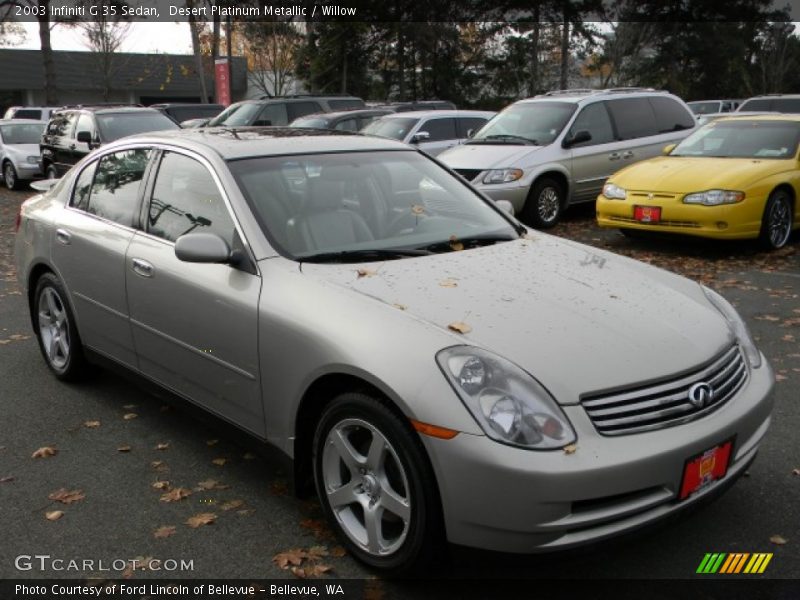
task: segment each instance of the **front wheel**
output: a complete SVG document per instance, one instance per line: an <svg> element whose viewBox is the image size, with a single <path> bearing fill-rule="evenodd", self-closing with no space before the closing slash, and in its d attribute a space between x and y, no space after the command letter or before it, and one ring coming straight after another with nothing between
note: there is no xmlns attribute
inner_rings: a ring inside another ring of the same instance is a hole
<svg viewBox="0 0 800 600"><path fill-rule="evenodd" d="M433 473L417 434L406 421L397 415L378 399L359 393L345 393L336 398L323 413L315 433L313 462L316 487L325 513L351 554L370 566L392 575L408 574L430 565L443 538L438 495Z"/></svg>
<svg viewBox="0 0 800 600"><path fill-rule="evenodd" d="M535 182L523 208L522 219L525 223L539 229L549 229L556 225L560 219L565 203L565 192L560 182L548 177L544 177Z"/></svg>
<svg viewBox="0 0 800 600"><path fill-rule="evenodd" d="M770 195L764 211L759 239L764 247L771 250L779 249L786 245L792 232L793 222L793 203L788 193L784 190L776 190Z"/></svg>
<svg viewBox="0 0 800 600"><path fill-rule="evenodd" d="M20 185L15 168L11 162L7 161L3 167L3 176L6 187L10 190L14 190L19 189Z"/></svg>
<svg viewBox="0 0 800 600"><path fill-rule="evenodd" d="M84 374L86 367L80 337L76 328L74 316L66 300L67 296L62 284L54 274L47 273L38 278L32 306L37 337L42 354L48 366L57 378L64 380L75 380Z"/></svg>

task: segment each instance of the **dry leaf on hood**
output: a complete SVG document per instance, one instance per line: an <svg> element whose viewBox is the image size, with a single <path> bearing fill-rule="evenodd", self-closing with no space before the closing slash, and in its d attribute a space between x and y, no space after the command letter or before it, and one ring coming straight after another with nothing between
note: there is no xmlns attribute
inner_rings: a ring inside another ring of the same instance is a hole
<svg viewBox="0 0 800 600"><path fill-rule="evenodd" d="M45 513L45 518L50 521L54 521L59 519L64 515L63 511L57 510L53 511L49 511Z"/></svg>
<svg viewBox="0 0 800 600"><path fill-rule="evenodd" d="M447 326L451 330L462 334L466 334L472 331L472 327L466 323L459 321L451 323Z"/></svg>
<svg viewBox="0 0 800 600"><path fill-rule="evenodd" d="M185 523L189 526L193 528L197 528L206 525L213 524L217 517L214 513L199 513L189 518Z"/></svg>
<svg viewBox="0 0 800 600"><path fill-rule="evenodd" d="M359 268L357 271L357 278L359 279L365 277L371 277L376 275L377 271L372 269L364 268Z"/></svg>
<svg viewBox="0 0 800 600"><path fill-rule="evenodd" d="M577 449L577 445L575 444L571 444L564 447L563 448L564 453L567 454L571 454L575 453Z"/></svg>
<svg viewBox="0 0 800 600"><path fill-rule="evenodd" d="M458 283L454 280L452 278L448 278L439 282L439 286L447 288L454 288L458 286Z"/></svg>
<svg viewBox="0 0 800 600"><path fill-rule="evenodd" d="M458 239L455 235L451 235L449 239L449 244L450 248L454 251L460 251L464 249L464 245Z"/></svg>
<svg viewBox="0 0 800 600"><path fill-rule="evenodd" d="M425 207L421 205L415 204L411 206L411 213L415 215L421 215L425 213Z"/></svg>
<svg viewBox="0 0 800 600"><path fill-rule="evenodd" d="M48 495L50 500L57 501L64 504L69 504L84 499L85 497L81 490L69 490L62 488Z"/></svg>
<svg viewBox="0 0 800 600"><path fill-rule="evenodd" d="M32 454L32 458L43 458L53 456L59 451L54 447L46 446L38 449Z"/></svg>

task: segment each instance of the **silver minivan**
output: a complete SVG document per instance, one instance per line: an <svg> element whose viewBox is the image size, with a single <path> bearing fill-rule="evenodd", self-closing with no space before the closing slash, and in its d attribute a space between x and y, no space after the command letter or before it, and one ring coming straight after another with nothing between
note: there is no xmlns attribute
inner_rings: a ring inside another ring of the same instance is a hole
<svg viewBox="0 0 800 600"><path fill-rule="evenodd" d="M620 88L605 90L563 90L516 102L505 109L481 129L466 143L442 153L438 158L493 199L510 201L523 222L539 228L549 228L556 224L568 204L593 201L610 175L629 164L658 155L666 145L680 141L697 126L694 116L684 102L676 96L662 91L634 88Z"/></svg>

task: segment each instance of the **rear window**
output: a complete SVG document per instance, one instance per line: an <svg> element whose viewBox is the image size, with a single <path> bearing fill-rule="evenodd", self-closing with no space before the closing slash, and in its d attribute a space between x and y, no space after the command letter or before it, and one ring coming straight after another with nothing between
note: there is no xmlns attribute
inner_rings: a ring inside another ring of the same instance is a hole
<svg viewBox="0 0 800 600"><path fill-rule="evenodd" d="M211 118L220 113L221 109L215 106L199 105L198 106L180 107L173 107L166 109L166 112L179 122L181 122L192 119L203 118Z"/></svg>
<svg viewBox="0 0 800 600"><path fill-rule="evenodd" d="M647 98L628 98L607 101L607 107L615 123L619 139L624 140L633 139L655 135L658 133L656 125L656 117L650 103Z"/></svg>
<svg viewBox="0 0 800 600"><path fill-rule="evenodd" d="M178 129L179 127L176 123L161 113L154 111L142 112L97 114L96 118L101 135L104 141L108 142L132 135L153 131Z"/></svg>
<svg viewBox="0 0 800 600"><path fill-rule="evenodd" d="M655 111L656 121L656 125L659 133L664 133L683 130L691 128L695 126L695 118L675 100L668 97L651 97L649 101Z"/></svg>
<svg viewBox="0 0 800 600"><path fill-rule="evenodd" d="M39 109L19 109L13 114L12 118L17 119L26 119L41 120L42 116L42 111Z"/></svg>

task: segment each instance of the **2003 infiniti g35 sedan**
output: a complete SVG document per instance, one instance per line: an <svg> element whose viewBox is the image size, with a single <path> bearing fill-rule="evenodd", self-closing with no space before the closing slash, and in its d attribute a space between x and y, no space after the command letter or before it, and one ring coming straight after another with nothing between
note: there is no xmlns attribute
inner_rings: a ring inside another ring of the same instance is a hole
<svg viewBox="0 0 800 600"><path fill-rule="evenodd" d="M353 554L371 566L398 574L426 562L444 539L461 545L516 552L556 550L610 537L674 513L734 481L751 462L770 423L773 374L736 311L720 295L693 282L623 257L526 230L462 179L422 153L394 141L315 130L246 128L178 131L126 138L92 153L47 192L22 204L16 243L16 262L44 359L58 379L78 377L87 359L108 358L274 445L294 461L296 483L314 482L327 516Z"/></svg>

